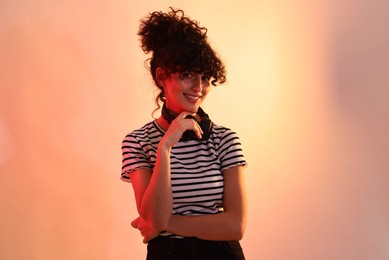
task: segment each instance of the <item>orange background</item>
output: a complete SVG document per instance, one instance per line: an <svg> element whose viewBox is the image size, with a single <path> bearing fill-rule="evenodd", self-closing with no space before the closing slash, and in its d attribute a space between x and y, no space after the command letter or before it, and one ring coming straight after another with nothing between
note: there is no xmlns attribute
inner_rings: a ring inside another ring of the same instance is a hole
<svg viewBox="0 0 389 260"><path fill-rule="evenodd" d="M144 259L146 249L138 232L130 227L130 221L137 216L131 186L119 180L121 164L120 143L125 134L151 120L155 92L151 79L142 62L147 58L140 49L136 34L139 20L149 11L166 10L168 6L181 7L190 16L208 27L210 39L225 61L229 73L228 83L213 90L203 106L215 122L231 127L240 135L249 165L246 171L249 201L249 218L247 232L242 242L248 259L287 260L389 260L389 102L389 36L387 32L389 1L342 0L242 1L132 1L14 0L0 3L0 259L10 260L17 259Z"/></svg>

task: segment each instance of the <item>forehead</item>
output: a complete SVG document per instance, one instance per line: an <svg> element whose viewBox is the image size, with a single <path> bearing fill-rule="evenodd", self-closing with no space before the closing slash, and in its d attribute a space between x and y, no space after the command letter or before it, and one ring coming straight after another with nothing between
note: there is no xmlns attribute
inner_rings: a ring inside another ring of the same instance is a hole
<svg viewBox="0 0 389 260"><path fill-rule="evenodd" d="M212 75L209 73L205 73L207 72L197 69L189 69L185 70L179 70L175 72L171 73L173 74L174 73L178 75L186 74L201 75L210 75L208 76Z"/></svg>

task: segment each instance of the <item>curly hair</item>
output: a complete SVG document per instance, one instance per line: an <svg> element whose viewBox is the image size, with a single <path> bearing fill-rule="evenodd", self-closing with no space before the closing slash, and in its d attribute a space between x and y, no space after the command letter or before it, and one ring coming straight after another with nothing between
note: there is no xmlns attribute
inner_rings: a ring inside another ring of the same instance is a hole
<svg viewBox="0 0 389 260"><path fill-rule="evenodd" d="M160 91L155 101L157 105L157 111L160 107L159 101L165 102L165 96L163 88L158 82L156 78L156 69L159 67L164 69L167 75L178 72L190 72L201 73L210 77L212 85L223 84L226 80L226 71L223 63L218 56L216 52L212 49L207 40L207 28L201 27L197 21L191 19L184 14L183 10L170 8L172 10L166 13L156 11L151 13L141 21L138 34L140 38L142 50L146 53L152 52L152 57L148 59L149 65L147 66L150 70L154 81Z"/></svg>

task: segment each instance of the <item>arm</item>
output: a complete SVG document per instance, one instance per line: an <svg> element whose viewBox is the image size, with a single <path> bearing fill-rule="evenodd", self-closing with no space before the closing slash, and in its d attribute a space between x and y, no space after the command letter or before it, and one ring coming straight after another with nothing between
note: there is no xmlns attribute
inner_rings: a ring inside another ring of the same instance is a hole
<svg viewBox="0 0 389 260"><path fill-rule="evenodd" d="M169 232L186 237L195 237L208 240L238 240L242 239L245 230L246 220L246 201L245 186L243 172L243 166L235 166L223 171L224 179L224 194L223 201L224 211L218 214L195 216L185 216L173 215L166 229Z"/></svg>
<svg viewBox="0 0 389 260"><path fill-rule="evenodd" d="M135 228L141 229L137 225L148 226L153 228L158 232L165 230L171 216L173 203L172 198L170 167L170 153L173 146L178 142L182 135L187 130L194 130L200 139L201 137L201 129L197 123L193 120L184 118L190 113L186 112L182 112L172 123L158 145L156 157L156 163L153 171L144 168L136 170L130 174L131 182L132 182L138 210L140 218L132 224Z"/></svg>
<svg viewBox="0 0 389 260"><path fill-rule="evenodd" d="M130 175L131 180L135 196L138 211L141 217L152 226L155 230L160 231L165 228L170 218L172 207L172 196L170 176L170 148L164 148L163 145L158 145L157 160L153 172L149 169L140 169L133 172Z"/></svg>

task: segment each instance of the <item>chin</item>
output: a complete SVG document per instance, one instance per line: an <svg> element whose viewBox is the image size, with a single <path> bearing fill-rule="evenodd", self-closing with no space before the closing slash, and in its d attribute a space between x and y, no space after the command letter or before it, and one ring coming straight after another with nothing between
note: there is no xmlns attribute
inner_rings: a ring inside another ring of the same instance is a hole
<svg viewBox="0 0 389 260"><path fill-rule="evenodd" d="M199 107L201 106L197 105L196 106L188 107L186 111L193 113L196 113L197 112Z"/></svg>
<svg viewBox="0 0 389 260"><path fill-rule="evenodd" d="M201 104L201 102L196 102L198 103L183 103L181 108L183 109L180 111L184 111L192 113L196 113L198 110Z"/></svg>

